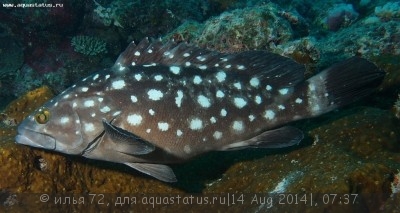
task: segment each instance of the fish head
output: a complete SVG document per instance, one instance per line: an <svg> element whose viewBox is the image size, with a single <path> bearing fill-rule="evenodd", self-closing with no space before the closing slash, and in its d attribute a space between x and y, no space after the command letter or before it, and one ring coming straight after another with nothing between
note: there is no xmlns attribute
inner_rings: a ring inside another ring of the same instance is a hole
<svg viewBox="0 0 400 213"><path fill-rule="evenodd" d="M82 122L78 113L74 110L73 103L67 98L65 98L61 95L51 100L28 116L18 127L18 134L16 138L16 143L39 148L56 151L68 154L79 154L85 147L84 141L82 135Z"/></svg>

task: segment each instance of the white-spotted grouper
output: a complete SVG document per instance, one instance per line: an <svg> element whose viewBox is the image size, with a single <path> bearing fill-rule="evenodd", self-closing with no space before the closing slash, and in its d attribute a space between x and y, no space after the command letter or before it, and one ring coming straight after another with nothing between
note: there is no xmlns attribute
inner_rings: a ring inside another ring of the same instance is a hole
<svg viewBox="0 0 400 213"><path fill-rule="evenodd" d="M303 138L303 133L299 129L283 125L296 120L314 117L335 109L367 95L377 87L385 75L374 64L362 58L354 57L337 64L304 81L304 67L291 59L264 51L248 51L235 54L220 53L198 48L184 43L177 44L172 41L164 44L160 41L150 42L146 39L136 45L132 42L119 57L113 67L101 71L85 78L45 104L24 120L18 127L17 143L73 155L80 155L87 158L122 163L165 182L175 182L176 178L171 168L165 165L185 161L206 152L217 150L237 150L247 148L276 148L292 146L299 143Z"/></svg>

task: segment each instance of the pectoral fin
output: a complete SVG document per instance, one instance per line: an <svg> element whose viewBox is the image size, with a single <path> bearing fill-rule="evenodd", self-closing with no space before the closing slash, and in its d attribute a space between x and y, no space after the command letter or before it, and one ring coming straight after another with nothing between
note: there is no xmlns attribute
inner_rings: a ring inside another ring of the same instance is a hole
<svg viewBox="0 0 400 213"><path fill-rule="evenodd" d="M222 147L221 151L227 151L238 150L248 148L282 148L291 146L299 143L303 138L303 132L295 127L286 126L277 129L266 131L250 139L243 141L238 142Z"/></svg>
<svg viewBox="0 0 400 213"><path fill-rule="evenodd" d="M176 182L177 180L175 175L171 168L165 165L158 164L140 163L125 163L126 165L131 167L141 172L151 176L165 182Z"/></svg>
<svg viewBox="0 0 400 213"><path fill-rule="evenodd" d="M115 142L115 147L112 148L116 150L123 153L135 155L142 155L147 154L155 150L155 146L149 142L135 135L134 134L123 129L115 126L104 119L102 121L105 131L106 135L113 141Z"/></svg>

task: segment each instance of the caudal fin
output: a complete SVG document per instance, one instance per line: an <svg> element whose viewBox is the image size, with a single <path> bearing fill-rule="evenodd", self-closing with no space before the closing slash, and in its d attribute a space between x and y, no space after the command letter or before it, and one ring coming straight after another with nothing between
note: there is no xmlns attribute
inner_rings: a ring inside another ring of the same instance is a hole
<svg viewBox="0 0 400 213"><path fill-rule="evenodd" d="M382 81L385 73L379 69L376 65L369 61L358 57L353 57L342 62L336 64L328 68L315 76L312 77L306 81L307 91L308 107L312 117L332 110L339 107L346 105L366 96L372 92Z"/></svg>

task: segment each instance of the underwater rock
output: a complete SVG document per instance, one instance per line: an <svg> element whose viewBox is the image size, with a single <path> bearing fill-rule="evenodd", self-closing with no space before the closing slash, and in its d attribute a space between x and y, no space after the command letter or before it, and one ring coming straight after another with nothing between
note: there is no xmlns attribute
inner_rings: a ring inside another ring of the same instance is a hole
<svg viewBox="0 0 400 213"><path fill-rule="evenodd" d="M211 18L204 23L204 27L203 29L196 38L196 42L199 46L223 52L235 52L247 50L262 49L273 47L279 44L286 42L292 38L292 30L289 21L281 15L281 11L275 4L269 3L259 7L240 9L222 13L219 17ZM176 34L183 34L185 33L176 32Z"/></svg>

